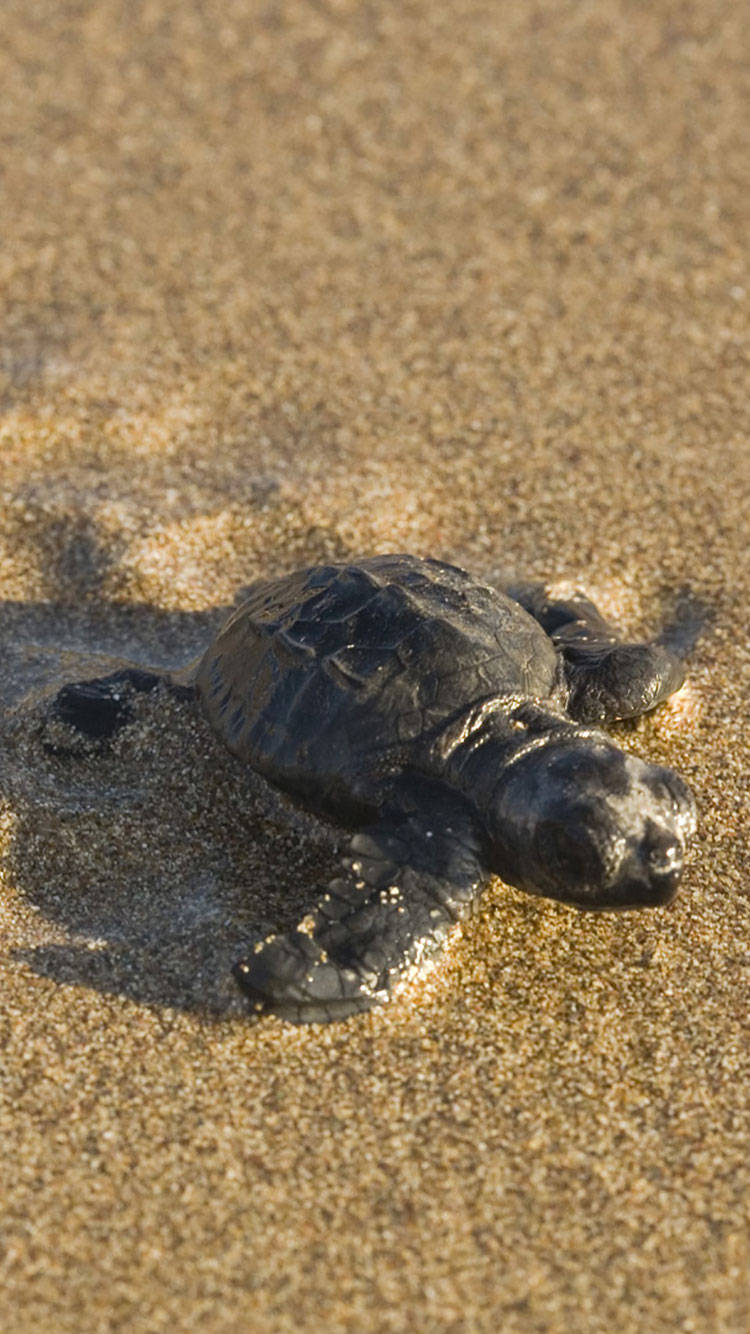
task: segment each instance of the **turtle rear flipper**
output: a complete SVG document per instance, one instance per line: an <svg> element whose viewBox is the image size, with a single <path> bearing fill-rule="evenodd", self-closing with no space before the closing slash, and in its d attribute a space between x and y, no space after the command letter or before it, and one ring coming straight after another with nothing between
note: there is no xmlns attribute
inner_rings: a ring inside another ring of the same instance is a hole
<svg viewBox="0 0 750 1334"><path fill-rule="evenodd" d="M270 934L233 972L257 1011L270 1011L294 1022L323 1022L343 1018L387 1000L394 984L406 971L437 949L454 923L467 915L487 875L482 863L481 840L467 805L455 794L429 780L401 782L379 822L352 837L343 877L333 880L313 911L289 934Z"/></svg>
<svg viewBox="0 0 750 1334"><path fill-rule="evenodd" d="M566 600L549 599L543 586L522 585L509 590L514 598L538 621L562 656L569 693L567 709L571 717L580 722L600 724L637 717L651 710L679 688L686 680L683 664L664 642L628 642L591 602L580 593Z"/></svg>
<svg viewBox="0 0 750 1334"><path fill-rule="evenodd" d="M133 718L132 696L137 693L148 693L163 684L180 697L192 697L194 690L190 685L172 682L166 674L135 667L127 667L109 675L63 686L53 701L52 714L54 718L66 724L90 739L103 741L111 738Z"/></svg>

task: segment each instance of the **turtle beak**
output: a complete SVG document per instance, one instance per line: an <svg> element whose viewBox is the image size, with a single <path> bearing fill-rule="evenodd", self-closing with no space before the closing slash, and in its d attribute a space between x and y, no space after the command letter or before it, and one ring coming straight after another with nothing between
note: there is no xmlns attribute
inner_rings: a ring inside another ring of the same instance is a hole
<svg viewBox="0 0 750 1334"><path fill-rule="evenodd" d="M599 905L617 909L629 909L664 906L674 898L682 876L684 861L684 845L678 834L649 822L645 838L637 853L628 858L610 889L606 903Z"/></svg>
<svg viewBox="0 0 750 1334"><path fill-rule="evenodd" d="M656 831L650 837L645 850L644 867L651 896L650 900L655 906L668 903L674 897L682 875L684 860L684 852L682 842L673 834L663 831Z"/></svg>

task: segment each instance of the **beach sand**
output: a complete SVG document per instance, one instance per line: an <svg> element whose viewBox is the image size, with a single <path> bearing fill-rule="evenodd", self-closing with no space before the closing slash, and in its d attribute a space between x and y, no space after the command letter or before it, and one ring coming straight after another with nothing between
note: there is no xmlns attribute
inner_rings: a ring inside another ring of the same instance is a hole
<svg viewBox="0 0 750 1334"><path fill-rule="evenodd" d="M750 1322L747 739L750 466L746 359L748 191L742 7L717 0L356 3L352 0L10 3L3 6L0 280L0 701L0 968L0 1327L5 1331L108 1331L746 1331ZM317 560L401 549L458 561L487 579L524 576L582 586L633 632L654 632L686 604L703 610L685 689L655 715L622 733L623 745L680 771L696 791L701 821L680 895L666 910L590 917L495 883L434 968L386 1009L331 1027L249 1022L228 971L259 922L290 923L335 864L338 832L290 812L223 750L189 706L149 695L108 754L58 755L44 710L57 685L121 659L184 663L202 647L244 584Z"/></svg>

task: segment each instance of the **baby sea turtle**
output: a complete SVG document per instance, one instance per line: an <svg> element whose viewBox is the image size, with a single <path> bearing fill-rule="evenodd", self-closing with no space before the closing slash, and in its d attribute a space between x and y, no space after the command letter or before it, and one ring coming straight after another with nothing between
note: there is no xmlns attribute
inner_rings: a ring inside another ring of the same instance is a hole
<svg viewBox="0 0 750 1334"><path fill-rule="evenodd" d="M591 910L658 906L671 900L681 875L685 842L696 826L693 798L677 774L622 752L597 725L647 712L683 684L679 661L659 643L627 643L583 596L551 601L540 586L498 591L451 564L404 555L386 555L351 563L316 566L254 587L200 660L187 692L196 692L216 733L233 752L302 804L353 830L342 875L332 881L294 931L268 934L235 969L235 977L257 1011L272 1011L296 1022L340 1019L387 999L396 980L436 950L454 923L467 915L491 873L524 890ZM166 674L127 669L108 677L64 687L56 700L57 715L91 736L111 735L129 717L128 693L153 688Z"/></svg>

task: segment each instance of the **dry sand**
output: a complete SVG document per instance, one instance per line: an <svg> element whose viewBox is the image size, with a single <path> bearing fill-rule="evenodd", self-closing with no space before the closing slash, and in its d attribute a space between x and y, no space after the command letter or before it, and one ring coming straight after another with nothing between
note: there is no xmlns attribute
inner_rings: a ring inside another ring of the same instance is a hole
<svg viewBox="0 0 750 1334"><path fill-rule="evenodd" d="M0 444L2 987L0 993L2 1266L0 1328L15 1331L744 1331L750 1326L748 1219L748 849L746 836L750 473L745 338L750 300L743 6L720 0L357 3L353 0L166 0L52 4L7 0L2 13ZM700 801L700 829L680 898L665 911L593 918L494 886L433 973L386 1010L330 1028L247 1023L227 970L259 920L288 921L335 858L335 834L273 806L186 707L149 698L110 756L61 758L45 749L44 699L59 681L120 655L167 662L191 657L243 583L324 557L402 549L459 560L489 579L502 573L576 581L633 629L657 628L687 587L714 615L691 655L689 687L624 742L686 775Z"/></svg>

